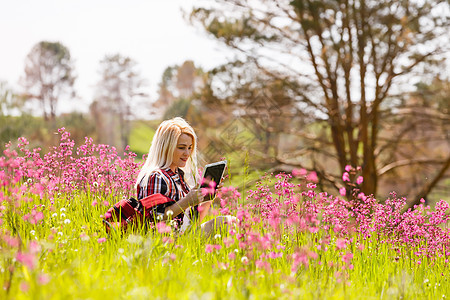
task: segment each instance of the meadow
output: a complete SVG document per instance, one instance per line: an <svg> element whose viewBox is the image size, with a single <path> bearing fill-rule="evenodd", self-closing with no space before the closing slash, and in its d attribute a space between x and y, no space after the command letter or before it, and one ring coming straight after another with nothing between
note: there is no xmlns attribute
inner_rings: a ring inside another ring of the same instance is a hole
<svg viewBox="0 0 450 300"><path fill-rule="evenodd" d="M448 260L450 256L449 204L441 199L433 209L423 204L406 210L406 200L393 194L381 201L360 193L357 186L363 181L357 166L348 166L342 177L353 195L351 199L316 190L316 173L301 169L289 174L268 174L261 177L257 184L243 191L227 184L218 195L217 203L208 218L218 215L234 215L237 221L208 238L200 237L197 226L180 235L169 224L161 223L149 230L137 228L123 233L116 231L107 236L102 220L109 207L120 199L134 196L134 183L140 164L131 150L120 156L112 146L94 144L88 137L83 145L76 146L67 131L59 129L60 143L43 156L40 149L29 149L26 138L20 138L17 145L9 145L0 158L0 269L0 299L312 299L444 299L450 295ZM348 192L341 189L342 196Z"/></svg>

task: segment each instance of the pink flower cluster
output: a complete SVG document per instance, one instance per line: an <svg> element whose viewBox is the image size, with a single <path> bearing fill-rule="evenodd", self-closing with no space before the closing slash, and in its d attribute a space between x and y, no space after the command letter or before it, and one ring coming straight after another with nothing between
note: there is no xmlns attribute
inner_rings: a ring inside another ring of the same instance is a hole
<svg viewBox="0 0 450 300"><path fill-rule="evenodd" d="M247 191L246 206L236 205L240 199L237 195L226 190L221 196L222 211L227 213L235 211L239 224L237 232L231 229L230 234L235 236L236 242L247 263L253 261L256 267L269 270L277 247L283 244L283 235L294 239L299 231L313 236L320 231L319 237L325 235L314 248L302 247L286 258L291 259L293 273L302 266L307 268L312 259L319 264L320 253L331 248L340 254L340 260L332 264L342 273L353 268L352 262L354 255L351 249L363 250L365 242L386 243L392 249L401 249L407 258L411 249L415 249L417 256L437 257L450 256L450 231L447 226L450 219L450 208L448 203L442 200L432 209L422 203L412 209L406 209L406 198L397 197L393 192L391 197L380 203L372 196L367 196L359 192L357 186L363 182L362 176L353 176L357 185L349 183L351 199L315 191L316 187L315 182L308 182L308 173L299 169L293 176L305 180L299 184L292 183L292 176L288 174L279 174L275 176L276 181L272 183L273 177L267 176L256 184L256 189ZM265 226L265 230L256 229L261 223ZM351 177L348 175L343 175L344 182ZM211 253L212 249L210 245L206 250ZM258 257L254 257L254 253L261 253ZM355 171L350 167L347 172ZM231 253L233 260L236 254ZM351 247L352 244L356 244L355 248ZM315 176L310 177L317 180Z"/></svg>
<svg viewBox="0 0 450 300"><path fill-rule="evenodd" d="M55 213L53 205L44 206L39 204L32 206L33 199L46 197L51 199L51 204L60 199L70 199L73 194L79 194L88 193L91 199L96 196L101 199L104 205L109 206L108 198L120 198L134 193L134 184L140 165L134 161L136 155L128 150L121 157L113 146L94 144L92 139L86 137L84 144L76 148L74 141L70 139L70 133L62 128L58 130L60 137L60 144L52 148L48 153L41 154L41 148L28 149L28 142L24 137L20 138L16 149L11 143L7 144L2 156L0 156L0 223L2 227L0 234L0 246L4 242L11 253L16 253L16 259L30 269L35 268L39 250L34 241L30 243L28 251L23 251L19 244L19 240L7 230L16 231L17 220L21 219L24 223L34 229L45 221L53 222L50 216ZM104 239L100 238L97 242L102 243ZM96 201L88 204L97 205ZM68 218L65 223L71 223ZM21 244L27 242L21 240ZM8 218L4 216L15 216Z"/></svg>
<svg viewBox="0 0 450 300"><path fill-rule="evenodd" d="M393 248L409 250L414 249L416 256L450 256L450 230L444 226L450 221L450 208L448 203L442 200L432 209L422 203L412 209L405 209L406 200L393 193L383 202L379 202L372 196L365 195L358 190L364 179L357 174L360 169L347 166L342 178L344 184L338 196L316 191L317 174L303 169L294 170L292 174L281 174L263 177L254 190L247 191L245 200L235 187L223 187L217 195L221 205L221 214L237 216L237 227L229 225L229 237L224 237L222 241L227 251L233 244L239 251L227 253L230 260L240 259L243 265L253 264L256 268L270 271L279 258L290 259L292 272L297 272L300 268L309 266L313 263L321 264L321 254L331 249L339 254L339 260L332 263L339 267L339 272L352 268L355 245L362 251L364 242L372 241L389 244ZM108 197L128 196L134 193L134 182L141 165L134 162L136 154L127 151L121 157L113 146L94 144L92 139L86 138L84 144L76 148L68 132L60 128L60 144L44 155L40 154L40 149L27 149L28 141L20 137L17 151L9 144L0 160L0 225L7 220L4 216L10 213L19 216L25 225L35 227L45 221L51 213L51 207L23 205L28 203L33 195L58 200L60 196L70 197L73 193L87 193L98 197L86 204L90 207L102 203L109 207ZM0 237L0 242L16 252L16 260L32 270L36 266L39 249L32 242L25 251L19 251L20 240L4 230ZM304 245L298 242L289 255L284 255L284 247L292 239L296 239L300 235L311 237L312 245ZM156 231L168 238L173 229L162 221L156 224ZM205 244L205 253L225 252L218 240L217 244ZM97 238L98 243L106 243L106 238ZM228 269L229 264L219 263L220 267ZM209 186L204 193L209 193L215 186ZM27 207L27 211L21 212L23 207Z"/></svg>
<svg viewBox="0 0 450 300"><path fill-rule="evenodd" d="M81 191L115 196L124 195L128 196L134 190L134 181L141 165L134 162L135 154L129 151L125 152L122 158L117 152L115 148L108 145L100 144L96 145L91 138L85 138L84 144L75 149L75 142L70 139L70 133L61 127L58 131L61 136L59 145L52 148L48 153L41 155L40 148L30 150L26 147L29 142L24 138L19 139L18 149L19 153L9 144L4 152L4 156L0 157L0 186L7 186L16 187L17 183L23 182L20 188L21 194L28 192L42 196L46 194L53 198L56 194L70 193Z"/></svg>

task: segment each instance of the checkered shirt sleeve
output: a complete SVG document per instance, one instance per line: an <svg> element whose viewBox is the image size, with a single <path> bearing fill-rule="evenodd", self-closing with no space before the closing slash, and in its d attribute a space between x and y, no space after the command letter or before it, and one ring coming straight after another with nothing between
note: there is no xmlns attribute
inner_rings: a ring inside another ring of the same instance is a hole
<svg viewBox="0 0 450 300"><path fill-rule="evenodd" d="M150 195L159 193L168 197L171 198L170 192L167 185L166 181L163 179L163 175L158 172L153 172L148 178L147 185L142 182L137 186L137 194L138 200L142 199ZM159 215L163 215L166 207L174 203L176 201L172 201L167 203L155 205L152 209L152 215L158 216Z"/></svg>

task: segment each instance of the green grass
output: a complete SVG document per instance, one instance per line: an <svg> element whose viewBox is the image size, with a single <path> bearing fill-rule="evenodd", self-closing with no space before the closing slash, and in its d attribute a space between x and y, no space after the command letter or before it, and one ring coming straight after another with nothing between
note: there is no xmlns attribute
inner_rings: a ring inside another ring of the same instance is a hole
<svg viewBox="0 0 450 300"><path fill-rule="evenodd" d="M129 140L130 148L131 151L137 154L137 159L141 159L143 155L148 153L153 137L158 126L160 122L146 121L148 122L141 121L137 121L132 124L132 128Z"/></svg>
<svg viewBox="0 0 450 300"><path fill-rule="evenodd" d="M332 242L335 238L333 231L305 232L269 231L261 224L253 224L252 230L259 233L270 233L277 242L264 250L255 243L252 249L241 249L235 235L231 236L226 230L211 239L202 238L195 229L182 235L166 234L162 235L154 232L139 232L106 236L100 217L108 208L102 205L91 206L94 196L83 194L56 198L53 206L48 198L40 199L33 195L31 201L22 203L22 211L29 212L35 205L44 204L44 219L40 225L32 225L13 212L12 207L7 207L2 230L16 230L22 241L21 251L26 252L32 240L42 247L36 254L36 267L31 269L13 259L20 250L2 245L1 252L0 281L3 285L11 283L9 291L3 288L0 292L1 299L164 299L440 299L450 293L448 264L444 262L445 258L428 259L415 257L413 249L404 249L400 255L389 245L380 243L375 235L363 242L363 249L359 251L355 239L345 250L338 250L331 243L326 251L316 249L320 240L330 235ZM302 265L293 273L291 254L302 251L311 251L317 253L317 259L310 258L306 267ZM258 267L256 262L261 256L272 252L282 252L282 258L265 259L270 263L270 270ZM351 251L354 255L351 269L341 260L341 254ZM205 252L206 244L221 245L221 249L210 253ZM41 284L38 279L43 274L49 277L49 282ZM236 258L230 260L229 253L235 253ZM99 238L107 238L105 242L99 243ZM231 238L231 246L224 242ZM243 263L245 255L249 263Z"/></svg>

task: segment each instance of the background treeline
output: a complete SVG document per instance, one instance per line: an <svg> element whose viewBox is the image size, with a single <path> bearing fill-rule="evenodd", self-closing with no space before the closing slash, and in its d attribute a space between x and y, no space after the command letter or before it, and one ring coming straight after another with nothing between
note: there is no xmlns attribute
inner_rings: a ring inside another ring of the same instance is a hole
<svg viewBox="0 0 450 300"><path fill-rule="evenodd" d="M0 138L3 144L20 136L25 136L44 149L53 143L55 129L62 126L71 131L75 140L82 142L85 136L92 136L97 142L114 145L121 151L128 145L140 155L147 152L154 130L161 120L182 115L195 127L200 139L201 160L205 162L227 157L235 167L232 171L237 173L292 171L295 167L317 171L321 189L333 192L352 183L341 180L346 165L359 166L364 180L359 189L366 194L384 195L394 190L409 199L411 205L419 203L421 197L432 203L440 199L450 200L450 84L448 71L449 35L449 5L447 1L336 1L232 1L215 1L206 8L200 5L189 13L189 21L234 51L236 59L210 70L203 70L190 61L167 67L160 81L157 99L150 99L145 88L145 79L139 74L137 61L119 54L107 55L99 64L98 71L101 76L87 114L81 113L56 114L58 102L61 98L76 99L74 68L67 48L59 42L40 42L27 55L21 91L12 91L5 82L1 86ZM41 112L41 116L30 112L30 107Z"/></svg>

